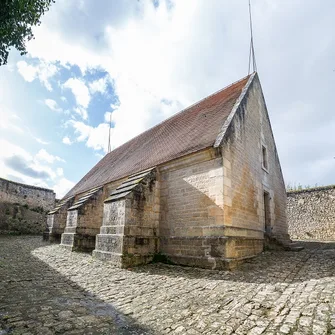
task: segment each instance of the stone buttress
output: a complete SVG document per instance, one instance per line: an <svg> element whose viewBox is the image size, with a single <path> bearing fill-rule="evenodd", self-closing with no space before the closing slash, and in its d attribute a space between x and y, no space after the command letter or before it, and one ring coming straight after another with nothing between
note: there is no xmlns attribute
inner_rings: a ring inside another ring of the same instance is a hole
<svg viewBox="0 0 335 335"><path fill-rule="evenodd" d="M155 169L150 169L136 174L132 175L116 189L111 193L110 197L105 200L104 206L103 223L96 239L96 247L93 252L93 256L99 259L108 260L117 266L122 267L126 267L133 266L150 262L158 250L159 201L159 190Z"/></svg>
<svg viewBox="0 0 335 335"><path fill-rule="evenodd" d="M51 242L58 242L61 240L61 236L64 231L66 225L67 219L67 211L72 205L74 201L74 197L72 197L61 200L56 207L49 212L47 218L47 230L43 236L45 240L49 240Z"/></svg>
<svg viewBox="0 0 335 335"><path fill-rule="evenodd" d="M103 187L97 187L86 192L77 200L74 203L67 211L67 218L65 230L61 239L61 246L71 249L71 250L92 251L95 245L95 238L98 233L102 219L102 210L101 206L103 194Z"/></svg>

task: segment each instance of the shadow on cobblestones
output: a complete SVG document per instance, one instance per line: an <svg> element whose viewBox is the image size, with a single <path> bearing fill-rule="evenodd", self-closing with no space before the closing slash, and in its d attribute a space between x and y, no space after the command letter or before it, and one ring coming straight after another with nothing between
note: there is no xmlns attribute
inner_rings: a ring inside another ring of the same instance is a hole
<svg viewBox="0 0 335 335"><path fill-rule="evenodd" d="M201 269L167 265L158 263L128 270L115 268L111 264L93 259L90 254L69 252L55 244L51 245L41 241L41 237L0 237L0 316L4 327L11 328L11 334L142 334L223 335L292 334L335 335L335 243L324 243L306 242L302 252L267 252L249 261L233 272Z"/></svg>
<svg viewBox="0 0 335 335"><path fill-rule="evenodd" d="M145 266L131 269L138 273L142 272L153 275L163 275L175 277L183 277L189 279L198 279L205 278L215 280L226 280L247 283L262 283L269 284L302 282L335 276L335 242L301 241L301 245L305 246L303 251L298 252L280 251L267 251L255 258L248 260L233 271L223 271L196 269L188 267L160 264Z"/></svg>
<svg viewBox="0 0 335 335"><path fill-rule="evenodd" d="M129 317L120 312L111 304L105 302L61 274L33 255L32 251L36 248L36 240L39 246L46 243L39 242L41 238L23 237L0 237L0 334L41 334L45 335L54 334L150 334L149 330L139 326Z"/></svg>

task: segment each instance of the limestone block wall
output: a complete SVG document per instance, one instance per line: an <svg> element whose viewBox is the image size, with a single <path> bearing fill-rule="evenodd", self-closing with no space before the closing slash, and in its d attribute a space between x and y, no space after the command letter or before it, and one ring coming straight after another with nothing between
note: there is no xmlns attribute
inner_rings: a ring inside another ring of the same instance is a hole
<svg viewBox="0 0 335 335"><path fill-rule="evenodd" d="M188 156L160 167L161 194L160 201L160 222L159 226L160 238L160 252L177 263L212 267L215 258L220 258L224 257L225 238L223 216L223 170L221 157L217 157L214 149L210 149Z"/></svg>
<svg viewBox="0 0 335 335"><path fill-rule="evenodd" d="M49 210L55 206L55 193L51 190L23 184L14 182L0 178L0 234L15 233L20 234L42 234L46 227L46 215Z"/></svg>
<svg viewBox="0 0 335 335"><path fill-rule="evenodd" d="M147 185L141 185L132 192L130 196L125 199L125 206L126 218L124 229L124 243L123 250L126 255L135 255L152 259L154 255L158 252L158 238L159 216L159 182L154 178L152 178Z"/></svg>
<svg viewBox="0 0 335 335"><path fill-rule="evenodd" d="M317 240L326 240L335 241L335 186L327 186L325 187L321 187L287 193L287 211L288 217L289 233L292 239L299 239L304 240L308 239Z"/></svg>
<svg viewBox="0 0 335 335"><path fill-rule="evenodd" d="M77 217L76 219L77 233L84 235L91 235L93 236L99 233L100 227L102 223L103 211L103 207L104 193L102 189L86 203L79 208Z"/></svg>
<svg viewBox="0 0 335 335"><path fill-rule="evenodd" d="M27 205L30 207L40 207L46 210L50 210L54 207L55 203L55 194L53 190L23 184L15 182L0 178L0 202L5 203L12 203L23 205Z"/></svg>
<svg viewBox="0 0 335 335"><path fill-rule="evenodd" d="M104 206L103 222L100 231L96 238L96 246L93 252L93 256L100 259L108 260L120 267L127 267L146 263L152 260L154 256L158 251L159 198L159 183L156 178L156 171L151 171L140 181L136 183L136 175L132 180L134 181L133 188L127 191L122 195L111 200L107 199ZM130 182L132 181L128 181L128 187Z"/></svg>
<svg viewBox="0 0 335 335"><path fill-rule="evenodd" d="M247 94L241 104L227 132L222 144L222 148L224 183L224 223L226 227L226 236L231 237L227 246L226 254L227 258L241 258L254 255L261 252L263 248L263 240L265 229L265 217L264 192L269 192L269 203L268 216L271 234L281 241L288 241L288 231L286 219L286 192L272 131L259 81L255 78ZM262 164L263 156L262 147L266 147L267 169Z"/></svg>

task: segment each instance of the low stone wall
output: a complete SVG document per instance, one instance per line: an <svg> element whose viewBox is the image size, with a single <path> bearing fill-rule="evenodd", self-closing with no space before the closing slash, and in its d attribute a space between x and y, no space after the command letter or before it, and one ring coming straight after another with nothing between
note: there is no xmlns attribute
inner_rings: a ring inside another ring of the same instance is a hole
<svg viewBox="0 0 335 335"><path fill-rule="evenodd" d="M299 239L304 240L308 239L317 240L327 240L331 241L335 240L335 187L333 184L332 186L320 187L298 191L287 192L287 214L289 229L289 233L292 239Z"/></svg>
<svg viewBox="0 0 335 335"><path fill-rule="evenodd" d="M29 207L28 205L24 205L7 203L0 203L0 235L6 234L42 234L46 227L46 216L47 212L40 207Z"/></svg>
<svg viewBox="0 0 335 335"><path fill-rule="evenodd" d="M14 182L0 178L0 234L6 234L10 233L17 234L40 234L45 230L46 218L46 213L55 206L55 194L52 190Z"/></svg>
<svg viewBox="0 0 335 335"><path fill-rule="evenodd" d="M55 194L53 190L23 184L15 182L0 178L0 202L11 203L16 204L27 205L31 207L41 207L45 209L50 210L54 207L55 203Z"/></svg>

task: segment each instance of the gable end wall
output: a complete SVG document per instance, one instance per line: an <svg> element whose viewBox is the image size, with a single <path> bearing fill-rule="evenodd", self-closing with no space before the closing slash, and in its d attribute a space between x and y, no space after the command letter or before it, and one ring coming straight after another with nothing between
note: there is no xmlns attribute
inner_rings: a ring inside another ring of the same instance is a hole
<svg viewBox="0 0 335 335"><path fill-rule="evenodd" d="M241 258L261 252L265 228L264 201L263 195L265 190L270 196L270 207L271 235L284 242L288 241L286 214L286 192L276 148L267 111L258 76L256 75L229 126L222 144L223 169L224 177L224 224L232 228L226 230L226 235L244 237L246 243L231 239L227 246L227 258ZM269 167L267 172L262 167L262 145L266 146Z"/></svg>

